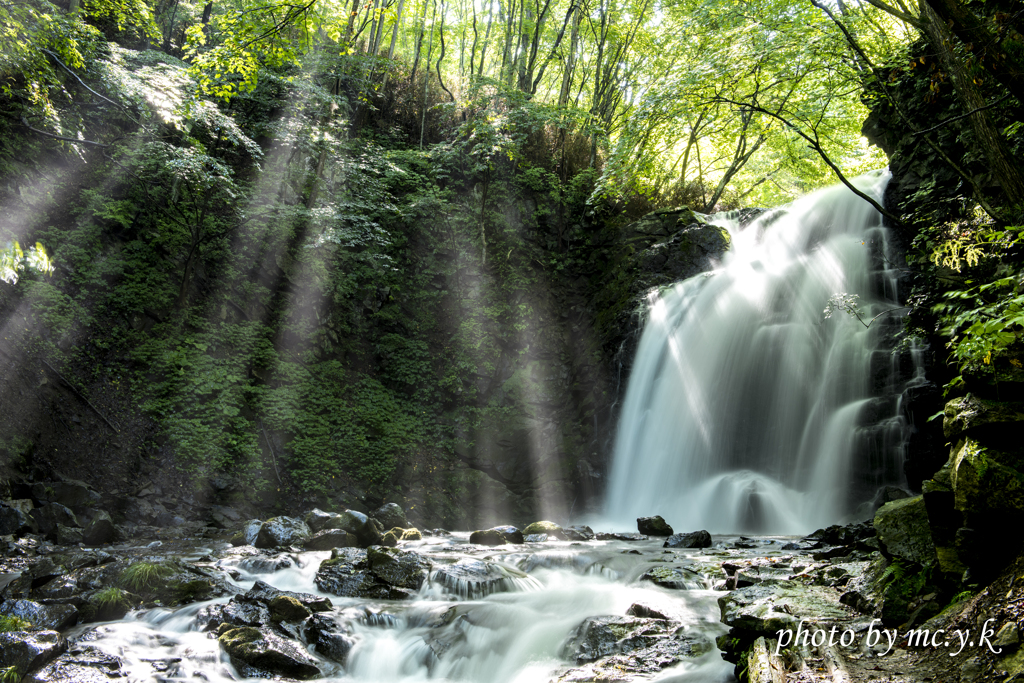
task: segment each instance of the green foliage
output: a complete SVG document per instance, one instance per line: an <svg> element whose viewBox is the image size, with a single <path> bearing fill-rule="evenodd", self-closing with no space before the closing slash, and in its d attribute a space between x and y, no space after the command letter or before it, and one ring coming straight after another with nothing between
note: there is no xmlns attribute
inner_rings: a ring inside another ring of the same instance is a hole
<svg viewBox="0 0 1024 683"><path fill-rule="evenodd" d="M123 571L119 580L126 587L134 592L139 592L156 589L163 579L174 574L175 568L166 563L139 561L132 564Z"/></svg>
<svg viewBox="0 0 1024 683"><path fill-rule="evenodd" d="M98 610L107 610L126 609L132 605L125 592L121 589L117 587L111 586L99 591L93 596L93 600ZM142 579L142 572L140 569L138 575L133 575L132 579L137 581Z"/></svg>
<svg viewBox="0 0 1024 683"><path fill-rule="evenodd" d="M18 683L22 680L22 675L15 666L8 666L10 667L0 668L0 683Z"/></svg>
<svg viewBox="0 0 1024 683"><path fill-rule="evenodd" d="M251 92L256 86L260 68L278 69L294 61L299 53L299 45L309 41L311 24L316 25L318 17L312 10L316 0L300 4L287 0L276 0L255 6L233 9L217 16L214 22L214 38L209 41L207 27L200 24L192 25L187 32L186 54L192 63L192 73L203 92L227 101L240 92Z"/></svg>
<svg viewBox="0 0 1024 683"><path fill-rule="evenodd" d="M0 280L12 284L16 284L21 274L27 271L38 273L42 275L49 275L53 273L54 267L43 245L37 242L34 247L30 248L26 255L16 240L6 248L0 250Z"/></svg>
<svg viewBox="0 0 1024 683"><path fill-rule="evenodd" d="M19 631L24 631L30 629L33 625L29 622L16 616L0 615L0 632Z"/></svg>

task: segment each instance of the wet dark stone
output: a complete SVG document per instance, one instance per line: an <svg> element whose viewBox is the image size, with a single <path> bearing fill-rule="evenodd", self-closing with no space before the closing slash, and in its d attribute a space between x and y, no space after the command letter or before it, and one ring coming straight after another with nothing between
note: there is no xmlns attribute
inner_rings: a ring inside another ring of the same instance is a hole
<svg viewBox="0 0 1024 683"><path fill-rule="evenodd" d="M321 614L309 616L304 623L304 631L306 640L315 646L317 653L340 664L344 664L353 645L354 641L346 631L329 616Z"/></svg>
<svg viewBox="0 0 1024 683"><path fill-rule="evenodd" d="M230 602L220 605L211 605L203 608L196 616L196 622L201 631L215 631L223 623L239 626L246 626L257 627L271 624L271 615L268 606L260 602L247 600L236 595Z"/></svg>
<svg viewBox="0 0 1024 683"><path fill-rule="evenodd" d="M328 550L339 547L356 547L358 544L358 538L353 534L344 530L338 529L325 529L316 533L303 543L303 549L317 551Z"/></svg>
<svg viewBox="0 0 1024 683"><path fill-rule="evenodd" d="M614 533L600 532L596 534L597 540L609 540L632 541L641 541L648 540L647 536L636 532Z"/></svg>
<svg viewBox="0 0 1024 683"><path fill-rule="evenodd" d="M595 539L595 534L589 526L581 525L563 528L563 531L569 540L574 541L589 541Z"/></svg>
<svg viewBox="0 0 1024 683"><path fill-rule="evenodd" d="M238 563L239 568L253 574L260 574L271 573L292 567L295 563L292 557L286 554L279 554L275 555L258 555L246 558Z"/></svg>
<svg viewBox="0 0 1024 683"><path fill-rule="evenodd" d="M507 543L512 544L520 544L524 542L524 535L516 526L507 525L494 527L490 531L496 531L502 535Z"/></svg>
<svg viewBox="0 0 1024 683"><path fill-rule="evenodd" d="M671 536L673 533L672 527L660 516L645 517L637 518L637 524L639 533L651 536Z"/></svg>
<svg viewBox="0 0 1024 683"><path fill-rule="evenodd" d="M478 530L471 533L469 540L470 543L481 545L492 546L505 545L507 542L504 534L494 528L487 530Z"/></svg>
<svg viewBox="0 0 1024 683"><path fill-rule="evenodd" d="M40 533L50 540L55 540L57 536L58 525L69 527L76 527L80 526L73 512L65 506L58 503L48 503L31 511L30 516L35 523Z"/></svg>
<svg viewBox="0 0 1024 683"><path fill-rule="evenodd" d="M280 590L261 581L257 581L254 585L244 596L244 600L257 601L268 605L277 596L285 596L294 598L312 612L324 612L332 609L333 605L329 599L311 594L302 593Z"/></svg>
<svg viewBox="0 0 1024 683"><path fill-rule="evenodd" d="M121 670L121 661L116 657L107 654L92 646L84 646L76 645L39 671L25 679L25 683L108 683L113 679L125 677L126 673Z"/></svg>
<svg viewBox="0 0 1024 683"><path fill-rule="evenodd" d="M661 620L669 620L670 618L658 610L648 605L641 603L634 603L626 611L626 615L642 618Z"/></svg>
<svg viewBox="0 0 1024 683"><path fill-rule="evenodd" d="M227 652L242 674L249 677L255 677L250 669L302 679L309 679L322 675L315 660L298 644L285 639L268 630L250 627L239 627L225 630L218 638L222 648Z"/></svg>
<svg viewBox="0 0 1024 683"><path fill-rule="evenodd" d="M5 632L0 632L0 669L13 666L22 674L31 672L44 666L67 650L69 644L59 633L53 630L28 632L21 631Z"/></svg>
<svg viewBox="0 0 1024 683"><path fill-rule="evenodd" d="M384 505L379 508L372 513L371 517L378 522L383 529L391 529L397 527L404 529L409 528L412 526L406 517L404 510L397 504L392 502Z"/></svg>
<svg viewBox="0 0 1024 683"><path fill-rule="evenodd" d="M663 547L668 548L707 548L712 546L712 538L709 532L705 530L701 530L696 532L675 534L670 536L665 542Z"/></svg>
<svg viewBox="0 0 1024 683"><path fill-rule="evenodd" d="M44 605L33 601L21 599L22 600L9 600L0 605L0 614L17 617L29 622L37 629L61 631L78 623L79 611L75 606L67 604L58 604Z"/></svg>

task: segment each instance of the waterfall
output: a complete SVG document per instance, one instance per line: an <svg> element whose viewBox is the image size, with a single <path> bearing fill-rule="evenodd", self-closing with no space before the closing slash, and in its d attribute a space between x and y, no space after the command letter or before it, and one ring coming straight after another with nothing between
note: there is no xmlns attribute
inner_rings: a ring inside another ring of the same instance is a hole
<svg viewBox="0 0 1024 683"><path fill-rule="evenodd" d="M679 530L707 529L715 533L797 533L871 514L868 503L880 484L901 484L906 425L897 413L901 386L898 360L885 345L885 330L899 324L898 313L886 313L866 327L873 317L897 306L896 272L887 259L887 234L878 212L844 186L835 186L806 196L745 226L718 216L712 221L730 232L732 244L719 269L688 279L653 296L628 385L616 438L605 516L619 525L633 525L635 517L660 514ZM861 321L841 309L825 317L826 304L836 294L857 295ZM890 174L878 172L854 180L859 189L880 200ZM919 370L910 381L924 381Z"/></svg>

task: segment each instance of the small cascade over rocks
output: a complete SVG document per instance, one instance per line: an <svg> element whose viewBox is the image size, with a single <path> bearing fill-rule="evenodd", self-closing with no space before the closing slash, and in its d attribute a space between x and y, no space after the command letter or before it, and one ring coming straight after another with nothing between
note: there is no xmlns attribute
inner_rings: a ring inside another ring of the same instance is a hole
<svg viewBox="0 0 1024 683"><path fill-rule="evenodd" d="M877 211L842 185L816 192L744 225L719 215L713 221L729 230L733 245L718 270L687 279L654 295L634 364L617 432L605 517L619 526L632 526L633 520L656 510L677 525L719 533L799 533L870 512L870 501L882 485L902 483L903 450L909 428L899 414L898 398L908 384L925 382L920 368L899 368L900 358L886 346L898 317L897 273L888 254L887 232ZM880 200L890 174L879 172L854 181L863 192Z"/></svg>

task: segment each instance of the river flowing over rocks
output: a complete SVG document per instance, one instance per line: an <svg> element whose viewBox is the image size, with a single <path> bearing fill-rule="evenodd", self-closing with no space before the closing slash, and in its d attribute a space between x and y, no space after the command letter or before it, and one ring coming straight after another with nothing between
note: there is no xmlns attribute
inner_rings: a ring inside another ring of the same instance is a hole
<svg viewBox="0 0 1024 683"><path fill-rule="evenodd" d="M796 680L841 680L810 675L830 661L844 670L896 661L896 647L865 642L868 632L886 622L916 627L940 610L926 599L903 604L886 592L884 548L871 524L829 527L804 538L713 536L699 530L667 538L630 532L612 533L542 522L523 530L510 526L472 532L390 530L395 546L383 545L378 520L363 514L310 512L306 517L244 522L239 533L212 530L213 539L122 544L97 548L57 546L33 534L7 538L4 574L0 574L0 615L15 619L16 630L0 633L0 663L32 682L236 680L461 681L526 683L536 681L731 681L763 668L812 673ZM313 534L339 527L357 528L369 541L325 550L301 549ZM843 647L817 639L786 650L787 662L777 657L779 633L801 631L850 635ZM688 536L700 542L677 543Z"/></svg>

